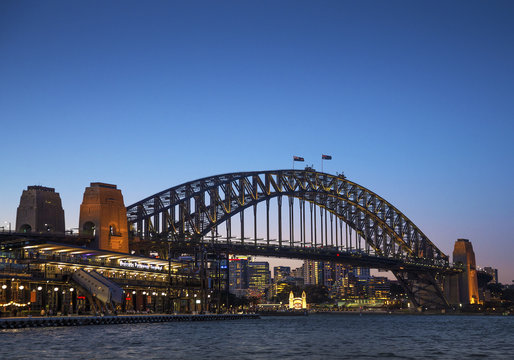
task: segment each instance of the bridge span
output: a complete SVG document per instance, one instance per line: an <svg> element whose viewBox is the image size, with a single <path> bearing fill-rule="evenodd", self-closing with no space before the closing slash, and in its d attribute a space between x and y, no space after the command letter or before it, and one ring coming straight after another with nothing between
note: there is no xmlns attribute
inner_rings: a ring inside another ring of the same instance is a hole
<svg viewBox="0 0 514 360"><path fill-rule="evenodd" d="M449 259L408 217L386 200L363 186L349 180L345 176L321 173L309 168L303 170L278 170L231 173L203 178L169 188L126 207L131 247L142 253L154 251L169 257L170 252L190 251L194 249L218 253L243 254L327 261L390 270L404 287L412 303L418 307L449 307L444 287L446 276L463 270L450 264ZM287 223L282 220L287 215Z"/></svg>

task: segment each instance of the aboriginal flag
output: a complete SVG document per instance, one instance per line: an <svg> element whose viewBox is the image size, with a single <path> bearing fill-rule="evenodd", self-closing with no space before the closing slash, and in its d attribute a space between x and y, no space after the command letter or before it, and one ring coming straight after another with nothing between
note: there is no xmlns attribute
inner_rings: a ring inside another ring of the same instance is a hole
<svg viewBox="0 0 514 360"><path fill-rule="evenodd" d="M303 162L304 160L304 158L303 157L293 156L293 160L296 161L298 161Z"/></svg>
<svg viewBox="0 0 514 360"><path fill-rule="evenodd" d="M332 156L328 155L322 155L322 159L325 160L331 160L332 158Z"/></svg>

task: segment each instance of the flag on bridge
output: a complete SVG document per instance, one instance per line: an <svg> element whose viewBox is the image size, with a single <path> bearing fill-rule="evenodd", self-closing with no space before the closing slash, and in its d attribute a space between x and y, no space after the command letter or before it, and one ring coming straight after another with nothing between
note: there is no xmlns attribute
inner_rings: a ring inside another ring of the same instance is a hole
<svg viewBox="0 0 514 360"><path fill-rule="evenodd" d="M304 162L304 158L303 157L293 156L293 161L297 161Z"/></svg>
<svg viewBox="0 0 514 360"><path fill-rule="evenodd" d="M328 155L322 155L322 159L325 160L331 160L332 158L332 156Z"/></svg>

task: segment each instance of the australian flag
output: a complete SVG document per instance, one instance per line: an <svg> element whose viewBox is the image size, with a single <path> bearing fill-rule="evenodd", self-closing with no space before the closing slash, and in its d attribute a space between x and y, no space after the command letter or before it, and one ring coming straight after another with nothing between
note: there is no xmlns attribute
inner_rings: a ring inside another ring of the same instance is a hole
<svg viewBox="0 0 514 360"><path fill-rule="evenodd" d="M303 157L293 156L293 160L296 161L298 161L303 162L304 160L304 158Z"/></svg>
<svg viewBox="0 0 514 360"><path fill-rule="evenodd" d="M322 159L325 160L331 160L332 158L332 156L328 155L322 155Z"/></svg>

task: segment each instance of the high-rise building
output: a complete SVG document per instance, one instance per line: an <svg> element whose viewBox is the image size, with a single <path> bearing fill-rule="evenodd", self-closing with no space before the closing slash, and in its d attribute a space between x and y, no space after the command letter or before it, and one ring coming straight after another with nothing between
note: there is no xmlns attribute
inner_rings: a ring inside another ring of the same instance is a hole
<svg viewBox="0 0 514 360"><path fill-rule="evenodd" d="M268 262L248 262L248 286L249 290L258 294L264 295L269 287L271 280L271 275Z"/></svg>
<svg viewBox="0 0 514 360"><path fill-rule="evenodd" d="M320 262L311 260L305 260L303 266L303 272L304 284L307 285L315 285L320 284L321 276Z"/></svg>
<svg viewBox="0 0 514 360"><path fill-rule="evenodd" d="M332 263L330 266L331 270L330 275L331 273L331 281L327 282L327 277L325 274L325 284L328 288L330 297L333 298L340 298L341 290L344 286L344 280L347 275L348 270L346 265L341 264L337 263Z"/></svg>
<svg viewBox="0 0 514 360"><path fill-rule="evenodd" d="M236 257L229 260L229 289L230 293L240 297L247 295L248 285L248 266L249 260L245 257Z"/></svg>
<svg viewBox="0 0 514 360"><path fill-rule="evenodd" d="M335 280L335 269L336 264L335 263L327 262L321 262L320 264L321 276L321 281L318 283L329 288L334 284Z"/></svg>
<svg viewBox="0 0 514 360"><path fill-rule="evenodd" d="M498 278L498 270L494 268L490 267L484 267L483 270L488 274L492 276L492 280L488 283L493 283L497 284L499 283Z"/></svg>
<svg viewBox="0 0 514 360"><path fill-rule="evenodd" d="M390 280L386 277L370 277L367 281L365 287L368 298L375 299L385 299L389 297L390 285Z"/></svg>
<svg viewBox="0 0 514 360"><path fill-rule="evenodd" d="M295 269L294 268L291 272L291 275L296 278L302 278L302 280L304 276L303 273L303 265L299 267Z"/></svg>
<svg viewBox="0 0 514 360"><path fill-rule="evenodd" d="M367 280L371 278L370 272L370 268L364 267L354 267L353 270L354 275L360 280Z"/></svg>
<svg viewBox="0 0 514 360"><path fill-rule="evenodd" d="M282 280L287 277L291 276L291 269L290 267L282 266L277 266L273 268L274 275L274 282L278 282Z"/></svg>

